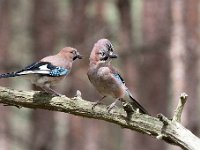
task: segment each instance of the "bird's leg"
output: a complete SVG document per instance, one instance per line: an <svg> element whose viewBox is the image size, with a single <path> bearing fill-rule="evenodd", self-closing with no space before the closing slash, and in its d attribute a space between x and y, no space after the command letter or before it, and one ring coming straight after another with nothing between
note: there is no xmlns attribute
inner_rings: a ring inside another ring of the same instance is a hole
<svg viewBox="0 0 200 150"><path fill-rule="evenodd" d="M98 100L99 101L94 102L93 107L92 105L92 109L94 109L94 107L102 103L100 102L107 97L105 96L103 96L103 97Z"/></svg>
<svg viewBox="0 0 200 150"><path fill-rule="evenodd" d="M51 93L56 95L57 96L64 96L61 94L49 87L45 87L46 89L47 90L51 92Z"/></svg>
<svg viewBox="0 0 200 150"><path fill-rule="evenodd" d="M108 106L107 107L108 112L110 112L113 108L114 107L115 107L118 100L120 100L118 97L115 101Z"/></svg>
<svg viewBox="0 0 200 150"><path fill-rule="evenodd" d="M36 85L38 86L46 92L49 93L49 92L57 96L61 96L63 95L59 93L47 86L42 86Z"/></svg>

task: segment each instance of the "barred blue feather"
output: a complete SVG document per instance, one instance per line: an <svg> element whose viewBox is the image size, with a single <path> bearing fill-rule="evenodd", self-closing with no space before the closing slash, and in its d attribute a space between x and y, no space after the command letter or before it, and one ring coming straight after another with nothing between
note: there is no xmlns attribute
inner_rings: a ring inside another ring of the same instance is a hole
<svg viewBox="0 0 200 150"><path fill-rule="evenodd" d="M118 81L122 84L125 84L125 82L119 73L116 73L112 75L114 75L114 76L117 80Z"/></svg>
<svg viewBox="0 0 200 150"><path fill-rule="evenodd" d="M69 70L62 67L56 67L56 68L50 71L49 75L55 77L67 75L69 72Z"/></svg>

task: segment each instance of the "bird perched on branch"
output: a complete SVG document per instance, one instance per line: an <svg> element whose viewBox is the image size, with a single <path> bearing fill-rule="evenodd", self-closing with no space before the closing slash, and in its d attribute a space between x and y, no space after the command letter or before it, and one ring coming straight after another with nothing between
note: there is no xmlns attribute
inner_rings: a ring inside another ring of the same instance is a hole
<svg viewBox="0 0 200 150"><path fill-rule="evenodd" d="M122 101L120 102L128 101L126 100L131 98L134 109L138 109L142 113L147 114L147 111L135 100L125 84L125 82L119 73L111 64L111 60L117 58L117 56L113 51L113 47L111 43L108 39L100 39L95 44L92 50L89 58L90 62L89 68L87 74L90 81L94 86L97 90L103 97L95 103L93 107L94 107L102 101L105 97L110 96L114 98L115 98L115 100L112 104L107 107L108 111L110 111L115 105L117 101Z"/></svg>
<svg viewBox="0 0 200 150"><path fill-rule="evenodd" d="M24 76L31 80L32 83L46 91L57 95L61 95L52 89L53 88L50 88L63 79L69 74L72 67L72 65L73 61L77 59L81 59L82 57L76 49L71 47L64 47L58 54L50 56L45 57L39 61L32 64L19 71L9 73L1 74L0 73L0 78L7 78L11 77Z"/></svg>

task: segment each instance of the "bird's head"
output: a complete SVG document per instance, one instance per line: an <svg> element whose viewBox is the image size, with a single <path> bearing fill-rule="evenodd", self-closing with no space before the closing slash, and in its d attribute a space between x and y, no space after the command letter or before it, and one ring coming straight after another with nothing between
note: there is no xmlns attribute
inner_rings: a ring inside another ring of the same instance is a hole
<svg viewBox="0 0 200 150"><path fill-rule="evenodd" d="M66 47L64 48L58 53L68 59L72 60L73 61L77 59L78 57L78 59L82 59L82 57L78 51L77 50L77 49L70 47Z"/></svg>
<svg viewBox="0 0 200 150"><path fill-rule="evenodd" d="M97 41L97 44L96 42L92 50L90 57L90 61L99 62L103 62L101 63L108 62L113 59L118 57L116 56L118 55L114 54L113 50L114 51L113 47L111 43L108 39L101 39Z"/></svg>

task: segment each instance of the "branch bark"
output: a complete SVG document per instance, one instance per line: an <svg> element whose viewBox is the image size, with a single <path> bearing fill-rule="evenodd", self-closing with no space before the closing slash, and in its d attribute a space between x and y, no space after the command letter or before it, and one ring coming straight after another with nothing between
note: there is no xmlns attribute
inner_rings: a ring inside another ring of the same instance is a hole
<svg viewBox="0 0 200 150"><path fill-rule="evenodd" d="M47 93L36 91L22 91L16 90L0 87L0 103L7 105L15 105L28 108L39 109L45 109L55 111L63 112L80 116L84 117L97 119L102 120L116 124L122 127L152 136L158 139L161 139L167 142L178 146L184 149L191 150L198 150L200 145L200 139L193 134L185 128L178 122L174 120L172 121L162 115L159 115L159 118L154 117L138 113L134 113L130 116L127 117L126 112L122 109L118 108L114 108L111 113L108 113L105 105L96 106L93 110L92 107L92 103L88 101L82 99L78 93L78 96L73 98L69 98L65 96L59 97L51 95Z"/></svg>

